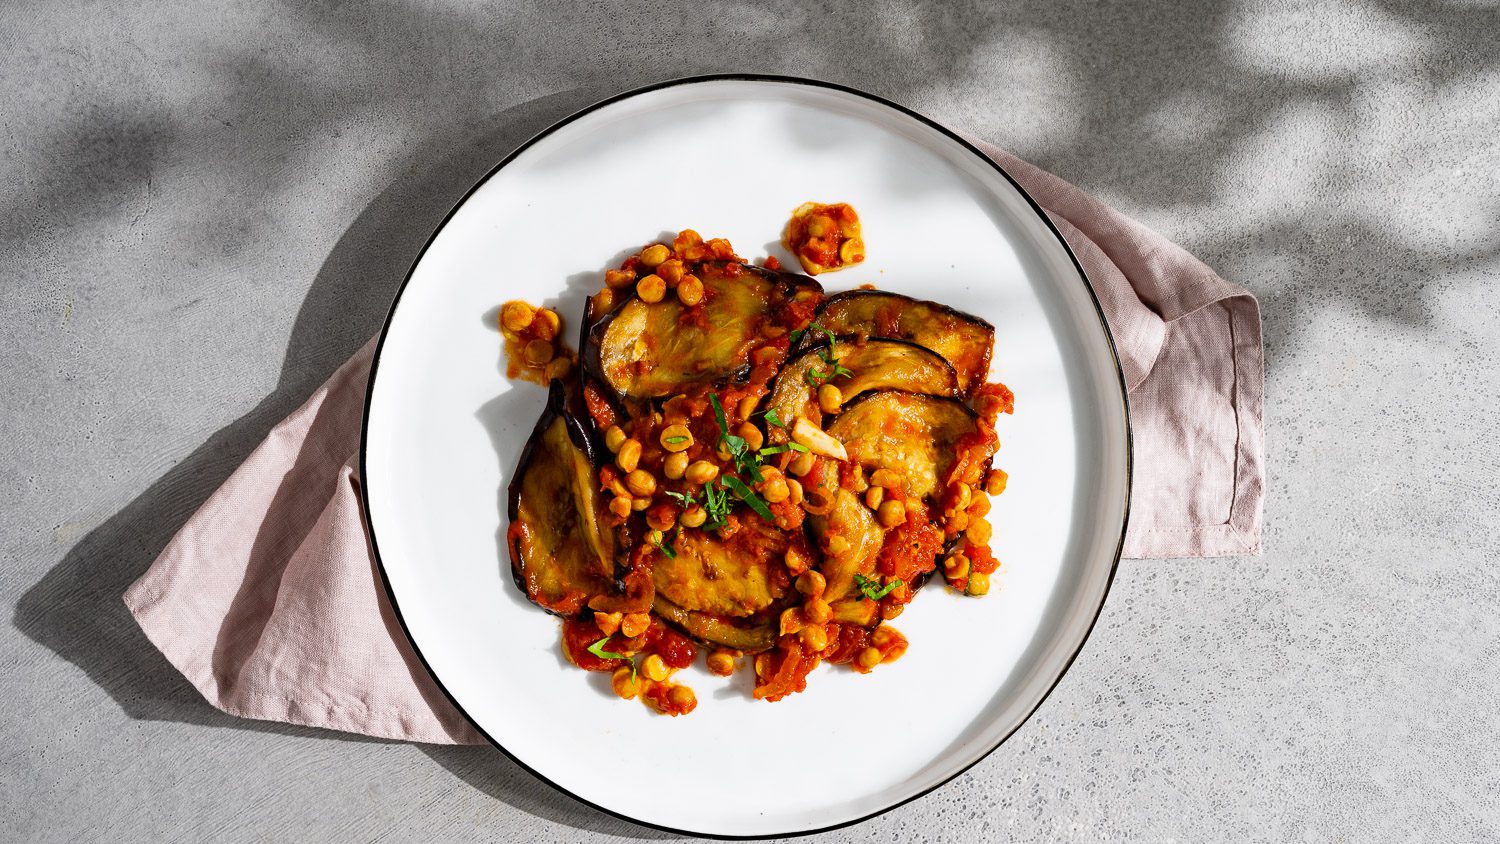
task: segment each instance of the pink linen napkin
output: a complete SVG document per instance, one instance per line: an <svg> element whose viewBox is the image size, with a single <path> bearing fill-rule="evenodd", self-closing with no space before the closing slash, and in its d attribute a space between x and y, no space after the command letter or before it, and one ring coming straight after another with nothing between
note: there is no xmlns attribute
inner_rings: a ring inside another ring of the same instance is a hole
<svg viewBox="0 0 1500 844"><path fill-rule="evenodd" d="M419 742L478 745L483 740L442 694L415 656L395 619L374 567L360 503L358 468L361 420L374 341L369 342L297 411L288 417L183 527L148 571L125 593L125 603L151 640L212 704L230 714ZM1258 303L1247 291L1227 282L1179 247L1058 178L984 143L978 143L1044 207L1087 270L1113 332L1127 381L1134 442L1133 510L1123 553L1127 557L1198 557L1259 553L1263 480L1263 361Z"/></svg>

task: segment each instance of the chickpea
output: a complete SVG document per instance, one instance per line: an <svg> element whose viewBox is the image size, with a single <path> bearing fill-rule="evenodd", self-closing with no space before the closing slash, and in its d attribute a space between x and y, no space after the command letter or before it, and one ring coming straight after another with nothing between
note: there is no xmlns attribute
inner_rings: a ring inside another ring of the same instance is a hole
<svg viewBox="0 0 1500 844"><path fill-rule="evenodd" d="M650 614L645 612L625 614L622 619L619 632L628 638L635 638L644 634L650 625Z"/></svg>
<svg viewBox="0 0 1500 844"><path fill-rule="evenodd" d="M946 492L947 505L953 510L963 510L967 508L972 498L972 493L968 485L955 481L948 484Z"/></svg>
<svg viewBox="0 0 1500 844"><path fill-rule="evenodd" d="M640 279L636 285L636 291L639 298L643 301L649 303L658 303L665 297L666 283L657 275L651 274Z"/></svg>
<svg viewBox="0 0 1500 844"><path fill-rule="evenodd" d="M696 696L691 688L683 685L674 685L668 692L668 701L674 708L686 711L692 710L696 705Z"/></svg>
<svg viewBox="0 0 1500 844"><path fill-rule="evenodd" d="M635 272L631 270L607 270L605 274L605 283L607 288L617 290L629 287L635 283L637 277Z"/></svg>
<svg viewBox="0 0 1500 844"><path fill-rule="evenodd" d="M988 495L974 497L968 509L970 516L974 518L981 518L987 515L991 511L992 503Z"/></svg>
<svg viewBox="0 0 1500 844"><path fill-rule="evenodd" d="M764 445L764 436L761 432L754 424L747 421L740 424L735 431L736 435L746 440L749 449L753 451L759 450Z"/></svg>
<svg viewBox="0 0 1500 844"><path fill-rule="evenodd" d="M890 491L901 491L903 478L896 472L887 468L878 468L870 475L870 481L873 485L885 488Z"/></svg>
<svg viewBox="0 0 1500 844"><path fill-rule="evenodd" d="M754 414L759 401L755 396L746 396L740 400L737 407L739 416L743 419L748 420Z"/></svg>
<svg viewBox="0 0 1500 844"><path fill-rule="evenodd" d="M880 617L884 620L891 620L901 615L905 608L905 604L897 600L893 600L893 596L888 596L880 601Z"/></svg>
<svg viewBox="0 0 1500 844"><path fill-rule="evenodd" d="M893 528L905 523L908 519L905 504L899 500L893 499L882 502L877 512L877 518L881 525L887 528Z"/></svg>
<svg viewBox="0 0 1500 844"><path fill-rule="evenodd" d="M794 505L800 505L804 498L804 491L800 481L794 479L787 479L788 495L787 501Z"/></svg>
<svg viewBox="0 0 1500 844"><path fill-rule="evenodd" d="M613 310L616 303L616 295L614 290L608 287L604 287L590 299L591 313L596 316L602 315Z"/></svg>
<svg viewBox="0 0 1500 844"><path fill-rule="evenodd" d="M668 667L660 655L656 654L651 654L644 659L641 665L641 673L654 682L660 682L665 680L669 674Z"/></svg>
<svg viewBox="0 0 1500 844"><path fill-rule="evenodd" d="M556 311L549 308L540 308L536 314L536 318L531 327L537 337L550 342L556 338L561 326L561 318Z"/></svg>
<svg viewBox="0 0 1500 844"><path fill-rule="evenodd" d="M784 555L784 561L787 568L793 575L800 575L810 569L811 561L805 553L797 548L788 548Z"/></svg>
<svg viewBox="0 0 1500 844"><path fill-rule="evenodd" d="M649 526L659 532L669 531L676 523L678 518L675 508L668 504L661 504L650 508L647 512L647 522ZM667 544L663 538L662 544Z"/></svg>
<svg viewBox="0 0 1500 844"><path fill-rule="evenodd" d="M684 475L685 479L692 483L701 485L709 483L719 476L719 467L713 463L705 460L697 460L687 466Z"/></svg>
<svg viewBox="0 0 1500 844"><path fill-rule="evenodd" d="M572 361L565 357L557 357L547 364L544 370L544 375L548 381L562 379L571 371L572 365Z"/></svg>
<svg viewBox="0 0 1500 844"><path fill-rule="evenodd" d="M629 496L617 496L612 498L609 505L609 509L612 514L622 519L628 517L632 509L632 502Z"/></svg>
<svg viewBox="0 0 1500 844"><path fill-rule="evenodd" d="M623 614L619 612L611 613L595 613L594 620L601 633L606 636L611 636L618 631L623 618Z"/></svg>
<svg viewBox="0 0 1500 844"><path fill-rule="evenodd" d="M864 255L864 247L862 241L857 238L851 238L844 241L839 251L839 256L842 263L846 264L850 264L862 262Z"/></svg>
<svg viewBox="0 0 1500 844"><path fill-rule="evenodd" d="M722 649L713 651L706 659L706 666L711 673L720 676L731 676L734 671L734 657L731 652Z"/></svg>
<svg viewBox="0 0 1500 844"><path fill-rule="evenodd" d="M764 480L760 487L761 496L769 503L779 503L787 500L790 496L790 490L786 480L782 473L772 467L765 467L761 469Z"/></svg>
<svg viewBox="0 0 1500 844"><path fill-rule="evenodd" d="M679 452L668 454L664 460L663 472L666 477L673 480L681 479L684 475L689 462L686 453Z"/></svg>
<svg viewBox="0 0 1500 844"><path fill-rule="evenodd" d="M866 492L864 498L867 507L872 510L876 510L880 507L884 497L884 487L875 486L869 488Z"/></svg>
<svg viewBox="0 0 1500 844"><path fill-rule="evenodd" d="M830 383L824 383L818 388L817 395L819 407L826 414L837 414L841 408L843 401L843 393L838 387Z"/></svg>
<svg viewBox="0 0 1500 844"><path fill-rule="evenodd" d="M960 553L950 555L943 560L944 576L950 581L963 579L969 575L971 563L968 557Z"/></svg>
<svg viewBox="0 0 1500 844"><path fill-rule="evenodd" d="M826 541L826 545L827 553L832 556L839 556L849 551L850 545L847 539L841 535L834 534L828 537Z"/></svg>
<svg viewBox="0 0 1500 844"><path fill-rule="evenodd" d="M973 518L970 523L965 535L969 542L979 545L988 545L992 536L992 526L984 518Z"/></svg>
<svg viewBox="0 0 1500 844"><path fill-rule="evenodd" d="M622 428L617 425L610 425L604 433L604 441L608 450L612 453L617 453L626 439L626 435Z"/></svg>
<svg viewBox="0 0 1500 844"><path fill-rule="evenodd" d="M638 465L642 450L641 443L634 439L625 439L616 452L615 462L619 469L627 473L635 471Z"/></svg>
<svg viewBox="0 0 1500 844"><path fill-rule="evenodd" d="M621 666L614 671L611 677L611 686L615 694L626 700L634 699L639 694L639 679L633 669L628 666Z"/></svg>
<svg viewBox="0 0 1500 844"><path fill-rule="evenodd" d="M685 273L685 267L682 259L672 258L664 261L656 267L656 274L662 277L669 287L677 285L682 281Z"/></svg>
<svg viewBox="0 0 1500 844"><path fill-rule="evenodd" d="M694 444L693 435L686 425L680 424L672 424L664 428L660 436L660 443L667 452L684 452Z"/></svg>
<svg viewBox="0 0 1500 844"><path fill-rule="evenodd" d="M804 626L804 622L802 610L796 606L783 611L779 619L779 635L797 634Z"/></svg>
<svg viewBox="0 0 1500 844"><path fill-rule="evenodd" d="M762 653L756 656L753 662L756 675L763 679L769 677L771 672L771 664L769 654Z"/></svg>
<svg viewBox="0 0 1500 844"><path fill-rule="evenodd" d="M822 625L814 624L802 629L799 635L804 648L812 653L819 653L828 647L828 634Z"/></svg>
<svg viewBox="0 0 1500 844"><path fill-rule="evenodd" d="M555 349L550 342L540 339L533 339L526 344L523 353L526 361L530 366L541 367L551 361L555 354Z"/></svg>
<svg viewBox="0 0 1500 844"><path fill-rule="evenodd" d="M646 266L654 268L668 259L671 254L669 249L665 245L659 244L651 244L642 250L640 254L640 263Z"/></svg>
<svg viewBox="0 0 1500 844"><path fill-rule="evenodd" d="M644 511L650 507L653 499L642 497L638 497L631 500L631 511L638 512Z"/></svg>
<svg viewBox="0 0 1500 844"><path fill-rule="evenodd" d="M700 304L705 298L705 289L700 279L693 275L685 275L677 285L676 291L678 298L682 304L688 307L694 307Z"/></svg>
<svg viewBox="0 0 1500 844"><path fill-rule="evenodd" d="M627 489L635 496L648 497L654 494L657 488L656 479L648 472L642 469L636 469L628 474L625 481Z"/></svg>
<svg viewBox="0 0 1500 844"><path fill-rule="evenodd" d="M821 625L828 623L832 617L832 611L829 603L820 599L808 600L804 607L804 614L808 621L814 624Z"/></svg>
<svg viewBox="0 0 1500 844"><path fill-rule="evenodd" d="M974 596L982 596L988 593L990 586L990 575L980 572L974 572L970 574L968 581L967 594Z"/></svg>
<svg viewBox="0 0 1500 844"><path fill-rule="evenodd" d="M985 489L988 494L993 496L1002 494L1007 486L1008 474L999 468L991 470L985 480Z"/></svg>
<svg viewBox="0 0 1500 844"><path fill-rule="evenodd" d="M796 581L796 587L799 592L811 598L820 597L826 589L826 577L816 570L810 570L799 575Z"/></svg>
<svg viewBox="0 0 1500 844"><path fill-rule="evenodd" d="M691 506L681 514L678 520L683 527L694 528L702 526L706 521L706 511L700 506L695 504Z"/></svg>
<svg viewBox="0 0 1500 844"><path fill-rule="evenodd" d="M500 323L503 329L519 334L530 326L536 317L536 309L528 303L523 301L512 301L506 303L502 308L500 314Z"/></svg>
<svg viewBox="0 0 1500 844"><path fill-rule="evenodd" d="M883 657L880 651L874 647L868 647L859 653L856 659L858 665L867 671L872 669L882 661Z"/></svg>
<svg viewBox="0 0 1500 844"><path fill-rule="evenodd" d="M811 472L814 467L816 458L810 451L808 452L798 452L788 465L788 470L794 475L801 477L806 475Z"/></svg>

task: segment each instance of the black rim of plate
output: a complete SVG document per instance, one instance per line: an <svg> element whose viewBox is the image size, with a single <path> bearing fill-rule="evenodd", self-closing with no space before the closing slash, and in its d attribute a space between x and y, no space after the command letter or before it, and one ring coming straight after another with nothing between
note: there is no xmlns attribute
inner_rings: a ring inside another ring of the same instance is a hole
<svg viewBox="0 0 1500 844"><path fill-rule="evenodd" d="M1128 406L1127 386L1114 339L1094 288L1079 259L1042 207L1004 168L963 137L939 123L907 107L886 98L840 84L805 78L770 74L722 73L690 76L660 82L610 96L557 121L510 152L473 185L447 213L414 259L393 299L373 355L361 427L360 462L360 496L375 564L395 617L422 666L454 707L480 735L524 770L564 794L596 810L631 823L674 834L724 840L763 840L793 838L833 831L858 824L932 793L984 760L1028 722L1068 672L1094 630L1117 574L1130 514L1133 467L1133 435ZM369 512L367 437L374 389L387 330L411 278L428 249L453 216L482 185L527 150L565 126L600 109L630 98L664 89L706 82L721 81L766 82L831 90L869 100L915 120L949 138L1001 175L1023 198L1056 239L1072 263L1093 304L1118 377L1125 422L1125 468L1123 510L1120 531L1104 590L1077 647L1032 709L1014 726L971 762L939 782L863 816L824 827L767 835L735 835L680 829L644 820L593 803L539 773L480 727L435 674L409 630L387 574Z"/></svg>

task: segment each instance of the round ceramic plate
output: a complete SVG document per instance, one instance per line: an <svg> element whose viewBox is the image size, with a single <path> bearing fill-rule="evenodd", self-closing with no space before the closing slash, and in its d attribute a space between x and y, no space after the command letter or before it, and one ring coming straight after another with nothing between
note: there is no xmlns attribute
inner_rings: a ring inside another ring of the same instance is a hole
<svg viewBox="0 0 1500 844"><path fill-rule="evenodd" d="M376 355L365 419L363 489L375 554L398 616L421 658L450 698L497 747L558 788L607 812L668 830L727 837L792 836L858 821L928 792L976 763L1019 727L1064 674L1094 623L1112 578L1128 511L1130 448L1123 380L1098 304L1076 260L1038 208L999 167L955 135L907 109L852 90L803 80L739 76L686 79L613 98L561 122L500 163L458 206L429 242L398 294ZM831 293L866 283L976 313L997 327L992 376L1015 390L1016 413L1000 420L997 464L1010 473L1009 489L993 503L994 549L1002 564L987 598L963 598L935 583L920 594L896 624L912 643L906 656L865 676L831 665L813 672L806 691L774 704L752 700L746 670L726 681L695 666L679 675L699 696L696 712L673 719L611 696L607 675L577 671L560 656L558 620L529 604L513 584L504 545L504 492L546 396L542 387L506 381L493 317L502 301L520 299L556 306L575 330L584 300L624 253L685 228L730 239L741 255L789 258L776 242L791 211L806 200L852 203L863 223L869 258L855 268L818 278Z"/></svg>

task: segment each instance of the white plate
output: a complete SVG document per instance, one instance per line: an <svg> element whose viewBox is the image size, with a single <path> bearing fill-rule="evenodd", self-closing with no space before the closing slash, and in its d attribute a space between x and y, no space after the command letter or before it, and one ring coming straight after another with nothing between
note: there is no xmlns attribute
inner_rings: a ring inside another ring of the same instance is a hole
<svg viewBox="0 0 1500 844"><path fill-rule="evenodd" d="M1060 236L1006 174L956 136L910 111L852 90L801 80L737 76L702 78L656 86L603 102L553 127L505 160L466 197L434 235L397 296L375 359L365 423L363 484L372 542L394 606L417 651L447 694L491 741L531 771L589 804L640 823L702 835L755 837L806 833L858 821L925 793L973 765L1019 727L1061 677L1087 636L1111 581L1128 510L1129 433L1119 365L1093 293ZM749 258L771 251L791 210L806 200L850 202L862 218L869 258L859 267L820 278L831 292L867 283L971 311L997 326L993 373L1017 393L1016 414L1001 419L998 464L1010 473L1009 490L994 501L995 551L1003 563L990 596L975 601L929 585L896 624L912 643L906 657L865 676L827 665L810 676L808 691L774 704L750 699L747 673L725 682L696 667L683 673L701 701L688 717L668 718L610 695L607 675L590 675L563 663L557 620L527 603L512 582L504 549L503 492L545 398L542 388L504 380L493 313L501 302L517 298L557 305L575 333L583 299L626 250L684 228L727 238Z"/></svg>

